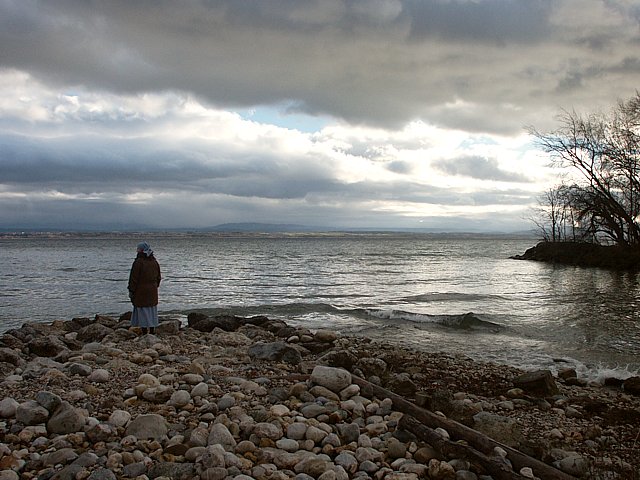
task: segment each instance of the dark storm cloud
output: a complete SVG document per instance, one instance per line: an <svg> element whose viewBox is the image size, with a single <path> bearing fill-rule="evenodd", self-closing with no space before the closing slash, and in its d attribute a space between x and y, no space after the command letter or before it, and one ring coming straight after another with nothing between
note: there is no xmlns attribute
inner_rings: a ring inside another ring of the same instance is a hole
<svg viewBox="0 0 640 480"><path fill-rule="evenodd" d="M112 198L98 199L40 198L36 196L17 198L0 198L0 208L2 212L0 225L18 229L29 229L34 227L44 229L95 230L128 229L143 229L161 225L161 223L152 222L146 223L148 219L146 212L150 207L141 205L129 205ZM166 205L162 205L165 212L169 212Z"/></svg>
<svg viewBox="0 0 640 480"><path fill-rule="evenodd" d="M545 114L551 116L559 106L587 101L589 88L615 95L631 91L632 81L612 87L599 80L591 84L582 83L568 61L575 58L596 62L581 69L607 68L632 48L637 38L637 8L621 2L607 2L605 11L616 15L609 29L567 25L564 16L571 19L570 4L548 0L409 0L235 1L161 1L113 2L5 0L0 7L0 66L21 69L57 84L132 93L169 90L190 91L216 106L236 108L286 103L296 110L313 115L329 115L357 123L398 126L416 118L464 129L474 122L477 131L513 132L532 122L533 111L548 105ZM468 116L459 117L442 106L460 100L474 104L478 110L471 123ZM492 122L482 123L500 103L519 106L519 116L500 116ZM536 68L545 73L534 83L518 81L525 68ZM562 82L580 87L566 99L567 89L553 90ZM591 47L582 52L586 31L592 31ZM580 13L600 8L600 3L588 2ZM602 53L600 58L588 59L596 47Z"/></svg>
<svg viewBox="0 0 640 480"><path fill-rule="evenodd" d="M611 73L634 74L640 74L640 57L636 56L637 57L627 57L623 59L618 65L614 65L611 69ZM640 41L639 43L639 49L640 47Z"/></svg>
<svg viewBox="0 0 640 480"><path fill-rule="evenodd" d="M197 191L238 196L274 198L301 198L313 191L332 191L336 184L329 170L320 163L311 163L300 157L284 159L265 152L235 152L193 142L180 148L163 146L161 139L111 139L102 136L38 139L4 135L0 137L0 150L2 154L0 165L0 178L4 184L18 185L22 188L53 189L67 193L88 193L103 191L127 193L151 188L157 190Z"/></svg>
<svg viewBox="0 0 640 480"><path fill-rule="evenodd" d="M406 2L407 15L411 18L411 35L417 38L437 37L456 42L465 42L470 40L475 42L507 44L512 42L521 43L540 40L550 33L549 18L553 11L553 0L534 0L520 1L516 0L450 1L432 1L410 0Z"/></svg>
<svg viewBox="0 0 640 480"><path fill-rule="evenodd" d="M491 180L505 182L525 182L530 181L525 176L517 173L505 171L500 168L496 159L487 158L476 156L469 156L467 157L462 157L449 160L440 160L432 163L433 167L441 171L450 175L463 176L484 180Z"/></svg>

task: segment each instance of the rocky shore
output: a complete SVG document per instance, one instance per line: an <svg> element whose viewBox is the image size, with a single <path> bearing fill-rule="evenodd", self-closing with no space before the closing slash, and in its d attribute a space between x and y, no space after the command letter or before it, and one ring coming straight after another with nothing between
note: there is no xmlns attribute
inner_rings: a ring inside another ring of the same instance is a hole
<svg viewBox="0 0 640 480"><path fill-rule="evenodd" d="M458 479L539 478L640 479L640 378L607 381L607 385L590 385L577 378L574 371L564 369L555 378L548 372L524 372L504 366L474 362L462 356L419 352L355 337L341 337L330 331L298 329L265 317L208 317L193 313L186 328L177 320L165 319L154 335L139 335L130 330L127 315L117 319L102 316L43 324L30 324L5 332L0 339L0 480L33 479L237 479L278 480L288 478L330 480L357 479ZM420 425L412 430L404 404L410 402L411 408L421 407L453 428ZM554 467L547 470L518 464L516 453ZM472 438L491 439L490 448L472 444ZM491 466L499 465L496 473L486 470Z"/></svg>
<svg viewBox="0 0 640 480"><path fill-rule="evenodd" d="M640 250L637 248L612 245L600 245L583 242L556 242L544 241L526 250L524 254L510 257L519 260L527 260L585 267L593 267L617 270L638 270L640 266Z"/></svg>

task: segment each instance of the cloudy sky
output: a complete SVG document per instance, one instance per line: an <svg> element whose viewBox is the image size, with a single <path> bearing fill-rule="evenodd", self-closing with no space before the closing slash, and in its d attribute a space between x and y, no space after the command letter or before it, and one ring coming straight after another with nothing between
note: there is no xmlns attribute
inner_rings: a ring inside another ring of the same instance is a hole
<svg viewBox="0 0 640 480"><path fill-rule="evenodd" d="M201 227L230 222L294 223L313 226L517 230L530 228L529 211L539 194L558 180L526 131L527 125L549 131L561 109L588 112L609 109L617 100L631 98L640 87L640 5L637 0L149 0L73 1L0 0L0 228L138 228Z"/></svg>

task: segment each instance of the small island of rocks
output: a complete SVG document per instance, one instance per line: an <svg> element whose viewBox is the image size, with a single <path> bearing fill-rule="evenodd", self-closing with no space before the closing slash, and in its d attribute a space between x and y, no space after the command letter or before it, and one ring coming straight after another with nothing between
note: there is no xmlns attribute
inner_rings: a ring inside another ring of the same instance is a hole
<svg viewBox="0 0 640 480"><path fill-rule="evenodd" d="M186 326L177 319L163 319L155 335L141 335L129 327L129 316L80 318L46 324L30 323L5 332L0 339L0 480L34 479L87 480L131 479L340 480L352 479L399 480L436 479L635 479L640 471L640 378L610 379L603 385L588 383L572 370L525 372L507 366L476 362L460 355L415 351L361 337L341 336L330 330L311 331L265 317L208 316L191 312Z"/></svg>
<svg viewBox="0 0 640 480"><path fill-rule="evenodd" d="M602 245L585 242L572 242L568 241L558 242L544 241L528 249L521 255L516 255L510 258L520 260L528 260L584 267L596 267L614 270L640 270L640 249L628 246L610 245Z"/></svg>

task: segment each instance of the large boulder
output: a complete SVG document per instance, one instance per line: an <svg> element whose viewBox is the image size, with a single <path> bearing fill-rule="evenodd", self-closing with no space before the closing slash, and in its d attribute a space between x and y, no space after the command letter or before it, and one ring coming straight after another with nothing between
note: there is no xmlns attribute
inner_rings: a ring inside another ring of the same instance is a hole
<svg viewBox="0 0 640 480"><path fill-rule="evenodd" d="M187 320L188 326L194 328L194 325L208 318L208 316L202 313L196 312L192 312L187 315Z"/></svg>
<svg viewBox="0 0 640 480"><path fill-rule="evenodd" d="M245 319L245 323L248 324L264 328L265 325L271 321L268 317L261 315L257 315L259 316L255 316L249 317Z"/></svg>
<svg viewBox="0 0 640 480"><path fill-rule="evenodd" d="M86 421L86 418L80 409L75 408L64 400L53 413L46 424L47 431L51 434L60 434L62 435L82 431Z"/></svg>
<svg viewBox="0 0 640 480"><path fill-rule="evenodd" d="M358 357L353 353L346 350L338 350L336 351L332 350L327 353L318 359L318 363L325 364L329 366L343 368L347 370L352 370L353 366L358 362Z"/></svg>
<svg viewBox="0 0 640 480"><path fill-rule="evenodd" d="M640 376L634 376L626 379L623 383L623 387L624 391L634 395L640 395Z"/></svg>
<svg viewBox="0 0 640 480"><path fill-rule="evenodd" d="M382 377L386 371L388 366L384 360L378 358L370 357L365 357L358 360L356 367L362 371L366 377L373 376Z"/></svg>
<svg viewBox="0 0 640 480"><path fill-rule="evenodd" d="M9 348L18 350L22 350L24 346L24 342L15 336L5 332L0 339L0 347L5 348Z"/></svg>
<svg viewBox="0 0 640 480"><path fill-rule="evenodd" d="M141 440L151 439L158 440L167 435L168 429L167 423L163 417L157 414L144 414L138 416L129 422L126 429L126 435L132 435Z"/></svg>
<svg viewBox="0 0 640 480"><path fill-rule="evenodd" d="M302 361L302 357L299 351L293 347L283 342L277 342L267 343L259 342L249 347L248 352L249 355L252 359L274 361L280 361L294 365L298 365Z"/></svg>
<svg viewBox="0 0 640 480"><path fill-rule="evenodd" d="M156 333L159 335L164 335L168 334L173 335L179 333L181 326L181 321L176 319L174 320L165 320L159 323L158 328L157 326Z"/></svg>
<svg viewBox="0 0 640 480"><path fill-rule="evenodd" d="M1 362L0 360L0 381L1 381L13 374L15 370L15 365L5 362Z"/></svg>
<svg viewBox="0 0 640 480"><path fill-rule="evenodd" d="M236 445L236 441L233 436L225 425L220 423L214 423L208 436L207 443L209 445L220 445L224 450L228 451L232 451Z"/></svg>
<svg viewBox="0 0 640 480"><path fill-rule="evenodd" d="M324 329L320 329L316 331L314 336L314 340L324 343L334 343L338 338L338 333L332 330Z"/></svg>
<svg viewBox="0 0 640 480"><path fill-rule="evenodd" d="M159 385L144 389L141 395L144 399L150 402L155 403L163 403L168 402L174 392L173 386L167 385Z"/></svg>
<svg viewBox="0 0 640 480"><path fill-rule="evenodd" d="M0 401L0 418L9 418L15 416L19 403L11 397L6 397Z"/></svg>
<svg viewBox="0 0 640 480"><path fill-rule="evenodd" d="M205 315L196 313L190 313L188 316L188 324L190 327L203 332L210 332L217 328L230 332L236 330L245 323L243 318L230 315L218 315L213 317L209 317Z"/></svg>
<svg viewBox="0 0 640 480"><path fill-rule="evenodd" d="M34 339L39 334L32 325L28 324L24 324L23 326L18 329L11 329L6 331L4 335L9 335L13 336L22 342L27 343Z"/></svg>
<svg viewBox="0 0 640 480"><path fill-rule="evenodd" d="M397 374L392 374L389 379L387 387L392 391L402 396L408 397L414 395L417 390L417 385L413 381L408 373L404 372Z"/></svg>
<svg viewBox="0 0 640 480"><path fill-rule="evenodd" d="M62 401L61 397L54 393L47 391L41 391L36 394L35 400L50 413L54 411L61 405Z"/></svg>
<svg viewBox="0 0 640 480"><path fill-rule="evenodd" d="M158 477L169 478L175 480L189 480L195 477L195 463L155 462L150 468L147 475L150 478L160 478Z"/></svg>
<svg viewBox="0 0 640 480"><path fill-rule="evenodd" d="M40 377L45 372L51 372L52 377L64 378L66 377L63 372L64 368L63 364L48 357L42 357L38 356L29 361L23 370L22 377L29 378Z"/></svg>
<svg viewBox="0 0 640 480"><path fill-rule="evenodd" d="M64 323L64 329L72 332L76 332L89 325L93 323L91 319L84 317L76 317L71 320Z"/></svg>
<svg viewBox="0 0 640 480"><path fill-rule="evenodd" d="M119 321L113 318L107 316L101 315L96 315L95 318L95 322L103 325L108 327L109 328L115 328Z"/></svg>
<svg viewBox="0 0 640 480"><path fill-rule="evenodd" d="M514 419L486 412L480 412L473 416L474 428L493 439L508 446L517 448L523 439L522 433L517 423Z"/></svg>
<svg viewBox="0 0 640 480"><path fill-rule="evenodd" d="M21 423L28 426L31 425L35 425L45 423L48 419L49 415L49 411L37 402L34 400L28 400L18 405L16 412L16 420Z"/></svg>
<svg viewBox="0 0 640 480"><path fill-rule="evenodd" d="M277 329L274 333L276 337L283 338L288 338L293 336L297 334L298 333L296 328L287 325L281 328Z"/></svg>
<svg viewBox="0 0 640 480"><path fill-rule="evenodd" d="M19 353L14 350L10 348L0 348L0 362L9 363L15 366L20 366L26 363L22 358Z"/></svg>
<svg viewBox="0 0 640 480"><path fill-rule="evenodd" d="M333 392L339 392L350 385L352 381L351 373L343 369L319 365L314 368L311 374L310 380L315 384L319 385L328 389Z"/></svg>
<svg viewBox="0 0 640 480"><path fill-rule="evenodd" d="M537 371L527 372L515 378L513 382L516 388L520 388L531 395L542 397L551 396L557 394L559 390L553 376L549 370L539 370Z"/></svg>
<svg viewBox="0 0 640 480"><path fill-rule="evenodd" d="M54 335L44 336L35 338L28 343L29 351L34 355L41 357L54 357L58 355L62 352L68 350L68 349L64 342Z"/></svg>
<svg viewBox="0 0 640 480"><path fill-rule="evenodd" d="M101 323L96 322L82 328L78 331L76 339L79 341L86 343L95 342L99 342L106 336L113 333L113 329L106 326Z"/></svg>
<svg viewBox="0 0 640 480"><path fill-rule="evenodd" d="M570 475L574 476L578 478L583 477L588 473L589 469L589 464L587 460L583 457L577 454L574 454L561 459L553 463L554 466L560 470Z"/></svg>
<svg viewBox="0 0 640 480"><path fill-rule="evenodd" d="M473 425L473 416L483 410L479 405L462 400L454 399L449 404L448 411L441 410L447 415L448 418L468 426Z"/></svg>
<svg viewBox="0 0 640 480"><path fill-rule="evenodd" d="M284 328L287 328L288 326L284 321L275 319L269 319L265 317L252 317L246 321L247 323L259 326L275 335Z"/></svg>
<svg viewBox="0 0 640 480"><path fill-rule="evenodd" d="M107 423L97 423L85 431L85 436L88 442L93 443L104 442L106 443L115 441L118 437L118 433L117 429L114 425Z"/></svg>

